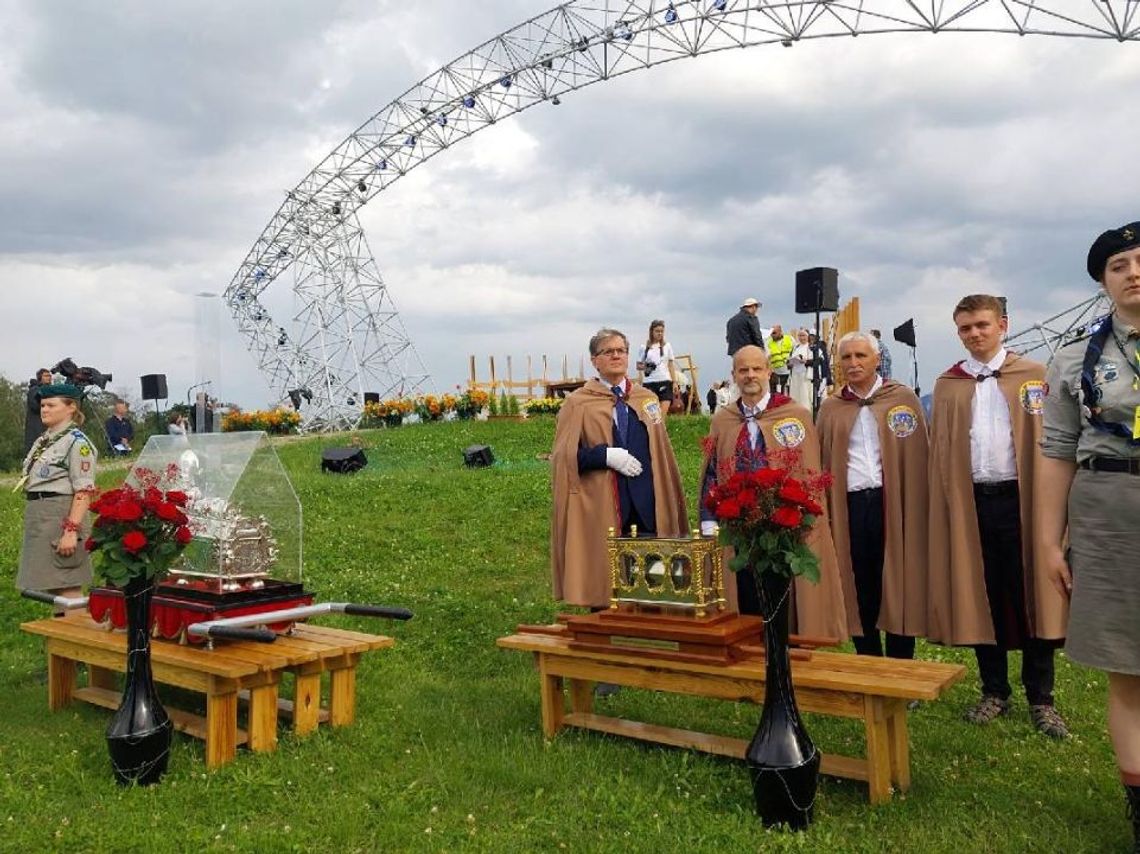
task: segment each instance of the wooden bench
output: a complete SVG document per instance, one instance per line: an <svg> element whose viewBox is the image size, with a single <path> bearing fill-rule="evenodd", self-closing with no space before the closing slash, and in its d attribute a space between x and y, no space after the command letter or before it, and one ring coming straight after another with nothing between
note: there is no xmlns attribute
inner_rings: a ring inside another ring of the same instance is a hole
<svg viewBox="0 0 1140 854"><path fill-rule="evenodd" d="M276 749L278 712L291 713L294 731L301 735L313 731L323 719L333 727L351 724L355 717L355 669L363 652L391 647L395 641L387 637L300 623L291 635L283 635L270 645L251 642L220 642L213 650L163 641L151 641L152 672L156 682L203 693L206 698L206 717L173 708L166 708L176 729L205 741L207 766L212 769L234 759L238 745L247 745L252 751L267 752ZM24 623L21 630L44 637L48 661L48 702L50 710L60 709L76 699L115 710L120 703L120 693L115 686L115 672L125 672L126 635L94 622L85 614L74 613L67 616ZM294 675L293 699L279 698L281 679L286 672ZM331 676L327 712L321 708L321 675L326 672ZM248 700L248 730L238 729L239 698ZM87 686L78 687L77 663L87 664Z"/></svg>
<svg viewBox="0 0 1140 854"><path fill-rule="evenodd" d="M593 709L594 683L605 682L631 687L762 704L764 693L764 660L752 659L724 666L644 658L631 651L607 652L573 649L567 636L526 633L498 639L500 648L535 653L541 680L541 716L544 735L550 739L565 725L742 759L748 742L744 740L596 714ZM808 659L792 659L792 673L798 705L802 711L863 720L866 736L865 757L822 753L822 773L867 782L872 804L890 801L892 784L901 793L910 787L909 739L906 715L909 700L933 701L966 675L962 665L859 656L841 653L813 651ZM566 711L564 685L568 687L570 710Z"/></svg>

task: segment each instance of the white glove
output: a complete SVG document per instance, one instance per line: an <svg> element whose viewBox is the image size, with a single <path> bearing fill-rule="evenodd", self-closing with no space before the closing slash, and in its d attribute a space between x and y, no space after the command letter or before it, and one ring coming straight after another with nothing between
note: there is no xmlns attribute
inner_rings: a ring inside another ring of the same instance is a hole
<svg viewBox="0 0 1140 854"><path fill-rule="evenodd" d="M703 537L712 537L716 535L718 526L715 521L708 520L708 521L700 521L700 532Z"/></svg>
<svg viewBox="0 0 1140 854"><path fill-rule="evenodd" d="M635 457L626 450L621 448L606 448L606 463L608 467L627 477L636 477L642 473L642 465Z"/></svg>

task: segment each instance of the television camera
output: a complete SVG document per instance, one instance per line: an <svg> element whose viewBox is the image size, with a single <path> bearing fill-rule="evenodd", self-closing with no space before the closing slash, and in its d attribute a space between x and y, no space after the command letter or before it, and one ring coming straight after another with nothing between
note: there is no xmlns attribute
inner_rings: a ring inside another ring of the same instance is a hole
<svg viewBox="0 0 1140 854"><path fill-rule="evenodd" d="M94 385L105 391L107 384L112 381L112 374L102 372L96 368L89 366L77 366L70 357L65 357L56 364L51 370L53 374L61 374L72 384L81 388Z"/></svg>

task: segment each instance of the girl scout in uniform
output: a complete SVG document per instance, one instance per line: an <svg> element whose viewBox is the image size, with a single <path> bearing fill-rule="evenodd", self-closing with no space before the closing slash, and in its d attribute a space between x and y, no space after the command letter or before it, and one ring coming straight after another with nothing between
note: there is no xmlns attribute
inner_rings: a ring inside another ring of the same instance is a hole
<svg viewBox="0 0 1140 854"><path fill-rule="evenodd" d="M1048 372L1042 448L1045 459L1038 482L1042 565L1056 588L1072 598L1066 650L1072 660L1108 672L1108 727L1131 810L1135 852L1140 853L1140 331L1140 221L1102 233L1090 248L1086 267L1091 277L1100 283L1114 304L1113 313L1093 328L1088 336L1059 350ZM1070 553L1062 551L1067 527Z"/></svg>
<svg viewBox="0 0 1140 854"><path fill-rule="evenodd" d="M23 488L26 498L22 550L16 583L19 588L42 590L69 597L78 596L82 586L90 581L92 573L89 557L82 544L86 534L85 518L95 486L96 451L87 436L80 430L84 417L79 409L80 389L67 383L42 386L40 416L46 430L35 442L24 461L23 475L16 489Z"/></svg>

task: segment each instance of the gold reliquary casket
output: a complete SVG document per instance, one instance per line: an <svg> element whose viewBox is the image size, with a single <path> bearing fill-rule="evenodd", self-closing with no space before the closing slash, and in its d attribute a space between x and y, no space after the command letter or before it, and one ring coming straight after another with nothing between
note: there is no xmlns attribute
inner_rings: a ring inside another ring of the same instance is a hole
<svg viewBox="0 0 1140 854"><path fill-rule="evenodd" d="M726 610L724 575L721 549L715 537L703 538L695 529L691 538L638 538L635 526L630 537L618 536L614 528L609 528L607 542L611 576L611 611L625 605L636 609L646 606L702 618Z"/></svg>

